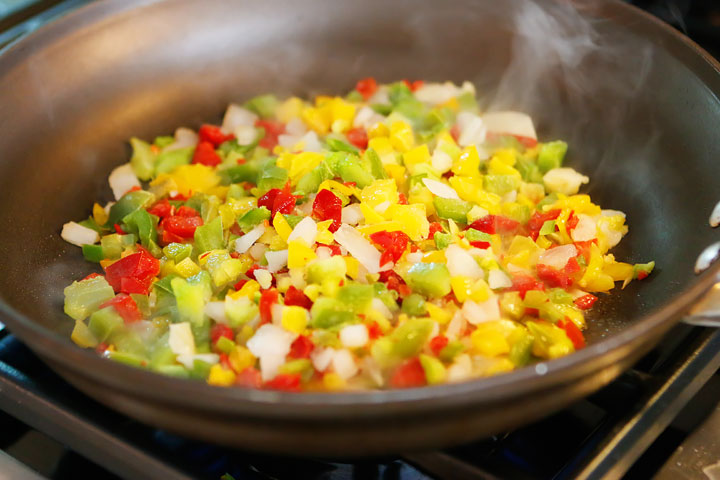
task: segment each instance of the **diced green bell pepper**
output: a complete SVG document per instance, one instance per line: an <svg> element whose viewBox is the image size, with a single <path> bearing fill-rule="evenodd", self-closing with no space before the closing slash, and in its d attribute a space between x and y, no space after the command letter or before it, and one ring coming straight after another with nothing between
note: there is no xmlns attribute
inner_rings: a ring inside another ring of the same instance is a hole
<svg viewBox="0 0 720 480"><path fill-rule="evenodd" d="M205 294L205 288L201 285L191 285L184 279L177 277L171 280L172 290L177 302L178 311L182 321L188 321L192 324L198 324L202 322L204 318Z"/></svg>
<svg viewBox="0 0 720 480"><path fill-rule="evenodd" d="M561 288L554 288L550 290L548 295L550 300L554 303L559 304L566 304L573 305L573 297L567 292Z"/></svg>
<svg viewBox="0 0 720 480"><path fill-rule="evenodd" d="M225 336L221 336L216 343L216 346L219 351L229 355L234 349L236 345L234 341L229 339Z"/></svg>
<svg viewBox="0 0 720 480"><path fill-rule="evenodd" d="M439 358L444 361L449 363L453 361L455 357L461 353L465 350L465 345L461 341L457 340L450 341L440 352Z"/></svg>
<svg viewBox="0 0 720 480"><path fill-rule="evenodd" d="M275 95L271 94L264 94L254 97L245 103L244 107L249 110L250 110L263 118L269 118L273 116L279 102Z"/></svg>
<svg viewBox="0 0 720 480"><path fill-rule="evenodd" d="M393 343L393 353L402 358L408 358L418 355L427 341L435 323L430 318L410 318L394 330L390 336Z"/></svg>
<svg viewBox="0 0 720 480"><path fill-rule="evenodd" d="M335 299L324 297L320 297L314 303L311 309L311 327L316 328L333 329L345 324L355 322L357 318L353 312L349 311L347 306Z"/></svg>
<svg viewBox="0 0 720 480"><path fill-rule="evenodd" d="M565 331L554 325L546 322L528 322L525 324L534 338L532 349L532 353L536 356L547 359L551 359L558 358L573 352L574 348L572 341L567 336Z"/></svg>
<svg viewBox="0 0 720 480"><path fill-rule="evenodd" d="M144 208L152 204L155 200L155 195L149 192L142 190L128 192L124 195L110 208L108 220L105 226L109 228L112 228L114 224L119 223L124 218L139 209Z"/></svg>
<svg viewBox="0 0 720 480"><path fill-rule="evenodd" d="M80 320L76 320L75 325L72 331L71 336L71 340L76 344L81 347L86 348L92 348L96 347L99 343L98 339L95 336L84 322Z"/></svg>
<svg viewBox="0 0 720 480"><path fill-rule="evenodd" d="M485 175L483 178L483 186L486 191L500 195L503 195L517 189L520 185L520 181L516 176L508 175Z"/></svg>
<svg viewBox="0 0 720 480"><path fill-rule="evenodd" d="M151 148L151 144L134 137L129 140L133 151L130 161L131 166L135 174L140 180L147 181L151 179L155 170L154 166L156 157Z"/></svg>
<svg viewBox="0 0 720 480"><path fill-rule="evenodd" d="M232 328L236 328L248 322L257 316L259 309L251 300L246 297L238 298L240 299L229 301L226 298L225 311L229 324Z"/></svg>
<svg viewBox="0 0 720 480"><path fill-rule="evenodd" d="M337 255L325 259L317 260L308 265L307 270L307 279L308 283L312 283L321 284L324 280L343 279L347 272L347 266L344 260L341 256Z"/></svg>
<svg viewBox="0 0 720 480"><path fill-rule="evenodd" d="M467 213L471 210L472 206L469 202L457 199L435 197L433 203L438 215L440 218L451 219L459 223L467 224Z"/></svg>
<svg viewBox="0 0 720 480"><path fill-rule="evenodd" d="M113 289L102 276L101 276L80 281L76 281L64 289L65 300L64 305L64 312L75 320L83 320L96 310L103 303L109 300L115 296Z"/></svg>
<svg viewBox="0 0 720 480"><path fill-rule="evenodd" d="M101 244L104 257L113 260L119 259L124 249L131 246L135 245L136 241L135 235L131 234L125 235L112 234L101 237Z"/></svg>
<svg viewBox="0 0 720 480"><path fill-rule="evenodd" d="M465 238L470 242L490 242L492 239L491 235L481 231L471 228L465 232Z"/></svg>
<svg viewBox="0 0 720 480"><path fill-rule="evenodd" d="M363 313L370 305L373 298L374 288L372 285L367 285L354 283L350 283L339 288L336 299L346 307L347 309L357 313Z"/></svg>
<svg viewBox="0 0 720 480"><path fill-rule="evenodd" d="M256 183L258 179L259 169L256 163L248 162L241 165L235 165L220 171L221 177L227 176L228 183L236 183L247 182Z"/></svg>
<svg viewBox="0 0 720 480"><path fill-rule="evenodd" d="M190 378L202 380L208 379L207 378L213 365L199 359L194 359L193 366L189 373Z"/></svg>
<svg viewBox="0 0 720 480"><path fill-rule="evenodd" d="M509 338L511 345L509 356L509 360L518 367L526 366L530 362L532 349L534 342L533 336L524 328L519 328L512 332Z"/></svg>
<svg viewBox="0 0 720 480"><path fill-rule="evenodd" d="M326 141L327 146L330 151L342 152L346 152L356 154L360 151L357 148L341 140L336 138L328 137Z"/></svg>
<svg viewBox="0 0 720 480"><path fill-rule="evenodd" d="M263 221L270 219L271 213L265 206L250 210L237 220L238 225L243 232L247 233Z"/></svg>
<svg viewBox="0 0 720 480"><path fill-rule="evenodd" d="M435 242L436 248L439 250L443 250L449 246L452 240L452 235L448 233L436 232L433 237Z"/></svg>
<svg viewBox="0 0 720 480"><path fill-rule="evenodd" d="M192 252L192 244L175 243L171 243L162 249L164 255L178 263L187 258L191 256Z"/></svg>
<svg viewBox="0 0 720 480"><path fill-rule="evenodd" d="M556 223L555 220L549 220L544 222L539 232L540 235L547 235L551 234L555 232Z"/></svg>
<svg viewBox="0 0 720 480"><path fill-rule="evenodd" d="M414 293L407 296L403 299L401 308L403 312L411 316L421 316L426 314L427 310L425 306L425 300L420 294Z"/></svg>
<svg viewBox="0 0 720 480"><path fill-rule="evenodd" d="M561 167L569 145L563 141L552 141L554 142L543 143L539 149L537 163L540 170L543 174L553 169Z"/></svg>
<svg viewBox="0 0 720 480"><path fill-rule="evenodd" d="M175 140L174 136L171 136L168 135L164 136L159 136L154 139L153 144L162 149L170 145L175 142Z"/></svg>
<svg viewBox="0 0 720 480"><path fill-rule="evenodd" d="M190 378L190 374L186 368L180 365L160 365L155 367L154 371L161 374L177 378L187 379Z"/></svg>
<svg viewBox="0 0 720 480"><path fill-rule="evenodd" d="M285 218L288 223L290 227L294 229L295 227L304 217L302 216L287 214L283 214L284 219Z"/></svg>
<svg viewBox="0 0 720 480"><path fill-rule="evenodd" d="M124 324L124 320L117 312L114 307L106 307L95 312L91 315L88 324L88 328L92 333L100 342L104 342L116 331L122 328Z"/></svg>
<svg viewBox="0 0 720 480"><path fill-rule="evenodd" d="M451 292L450 275L446 265L439 263L417 263L409 269L406 277L406 281L410 288L420 294L430 297L438 298L446 295Z"/></svg>
<svg viewBox="0 0 720 480"><path fill-rule="evenodd" d="M330 179L334 176L326 162L322 162L312 170L303 176L298 182L296 189L297 193L306 194L315 193L322 182L326 180Z"/></svg>
<svg viewBox="0 0 720 480"><path fill-rule="evenodd" d="M373 183L375 179L372 174L365 169L363 167L356 156L352 155L347 155L338 162L338 167L337 171L344 182L354 182L358 188L364 188Z"/></svg>
<svg viewBox="0 0 720 480"><path fill-rule="evenodd" d="M141 208L124 217L122 220L130 233L137 234L142 245L149 250L153 247L159 251L157 244L157 232L156 227L159 219L154 215L149 214L146 210Z"/></svg>
<svg viewBox="0 0 720 480"><path fill-rule="evenodd" d="M217 217L208 224L196 228L194 236L195 244L196 247L200 253L216 249L222 249L224 246L224 237L221 217Z"/></svg>
<svg viewBox="0 0 720 480"><path fill-rule="evenodd" d="M93 230L101 234L103 233L103 227L97 224L93 217L90 217L86 219L79 222L77 223L80 225Z"/></svg>
<svg viewBox="0 0 720 480"><path fill-rule="evenodd" d="M266 192L274 188L283 188L288 179L288 171L285 169L271 164L265 166L259 173L257 185L258 189L262 192Z"/></svg>
<svg viewBox="0 0 720 480"><path fill-rule="evenodd" d="M434 357L424 354L420 354L419 359L422 367L425 373L427 383L430 385L434 385L444 383L447 377L447 373L445 368L441 361Z"/></svg>
<svg viewBox="0 0 720 480"><path fill-rule="evenodd" d="M85 259L89 261L97 263L104 259L103 250L102 245L94 245L86 244L82 246L82 252Z"/></svg>
<svg viewBox="0 0 720 480"><path fill-rule="evenodd" d="M370 170L374 178L379 179L384 179L388 178L387 174L384 168L381 160L379 156L375 150L369 147L365 152L364 157L365 161L370 165Z"/></svg>
<svg viewBox="0 0 720 480"><path fill-rule="evenodd" d="M393 290L389 290L384 283L376 282L378 283L373 284L374 290L374 296L380 299L391 312L396 312L399 308L396 301L398 296L397 292Z"/></svg>
<svg viewBox="0 0 720 480"><path fill-rule="evenodd" d="M174 150L162 152L158 155L155 164L155 174L156 176L163 173L170 173L178 167L184 165L190 164L196 147L190 146L188 147L181 148Z"/></svg>
<svg viewBox="0 0 720 480"><path fill-rule="evenodd" d="M141 356L130 353L123 352L119 351L111 351L107 352L107 356L112 360L130 366L138 368L143 368L147 366L147 360Z"/></svg>
<svg viewBox="0 0 720 480"><path fill-rule="evenodd" d="M655 264L654 260L650 262L643 264L635 264L633 267L633 279L637 279L639 274L643 272L643 276L649 275L653 271Z"/></svg>

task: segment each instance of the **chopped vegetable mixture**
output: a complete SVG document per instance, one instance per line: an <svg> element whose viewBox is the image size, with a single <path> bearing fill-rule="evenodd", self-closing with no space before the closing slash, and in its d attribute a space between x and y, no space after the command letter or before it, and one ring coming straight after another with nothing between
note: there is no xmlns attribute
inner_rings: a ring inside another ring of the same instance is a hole
<svg viewBox="0 0 720 480"><path fill-rule="evenodd" d="M166 375L204 380L209 384L295 391L325 391L416 387L459 381L506 372L541 359L554 359L584 347L585 312L598 300L596 294L647 276L655 263L633 265L617 261L608 251L628 232L623 212L603 209L578 190L589 178L562 164L569 145L562 141L538 142L532 120L521 112L479 112L474 86L403 81L383 86L368 77L345 97L318 96L312 101L263 95L227 109L221 126L203 124L197 132L186 128L148 142L133 137L130 162L115 169L108 179L116 201L94 205L89 219L64 225L62 238L80 247L87 260L98 263L104 274L92 274L65 287L65 311L75 322L71 340L111 359Z"/></svg>

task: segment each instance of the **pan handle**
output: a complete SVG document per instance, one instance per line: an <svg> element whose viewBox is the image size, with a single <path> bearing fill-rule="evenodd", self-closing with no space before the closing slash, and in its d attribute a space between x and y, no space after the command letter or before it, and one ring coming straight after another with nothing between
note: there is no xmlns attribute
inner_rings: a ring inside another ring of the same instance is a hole
<svg viewBox="0 0 720 480"><path fill-rule="evenodd" d="M720 327L720 281L711 288L699 302L695 304L688 314L683 318L683 322L688 324L695 325L713 327Z"/></svg>

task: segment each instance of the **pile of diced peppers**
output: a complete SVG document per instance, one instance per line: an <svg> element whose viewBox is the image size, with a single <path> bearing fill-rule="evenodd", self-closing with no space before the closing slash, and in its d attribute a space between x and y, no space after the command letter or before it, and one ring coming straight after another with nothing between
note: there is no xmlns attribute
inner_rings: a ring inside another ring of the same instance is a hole
<svg viewBox="0 0 720 480"><path fill-rule="evenodd" d="M647 277L654 263L633 265L615 261L601 233L593 241L573 242L571 235L579 214L596 215L601 211L587 195L547 193L542 181L543 174L561 166L568 146L560 141L546 143L511 135L495 135L482 145L491 158L480 160L476 146L458 147L455 119L459 111L479 111L474 95L470 91L430 107L413 96L423 82L399 82L380 87L372 78L362 80L346 97L318 97L311 103L295 97L282 101L271 95L258 96L242 106L256 115L254 141L240 145L233 135L213 125L201 126L197 145L166 151L175 138L160 136L151 143L133 138L130 165L142 183L106 207L95 204L90 217L79 224L99 232L100 243L82 246L83 256L103 269L65 288L65 312L75 320L72 341L114 360L167 375L202 380L210 384L294 391L323 391L417 387L488 376L568 354L584 347L585 312L598 300L594 293L610 291L615 282ZM380 271L372 272L333 236L342 228L351 229L380 255ZM303 145L280 147L277 139L294 118L318 135L322 151L303 151ZM485 278L472 278L451 274L444 253L452 244L472 253ZM287 334L271 362L248 347L258 331ZM538 254L572 242L579 253L561 269L535 264ZM193 337L184 362L170 341L172 326L186 326ZM367 105L385 119L366 128L352 125L356 112ZM291 236L296 225L309 216L317 228L312 244ZM423 183L424 177L443 182L456 191L460 199L435 196ZM433 171L430 154L440 147L453 160L450 171ZM265 229L250 249L238 253L234 245L260 225ZM465 310L480 307L495 313L479 322L466 321ZM363 216L350 227L343 223L343 211L352 204ZM510 281L491 289L486 278L495 269ZM278 252L285 264L268 271L269 252ZM370 103L379 88L387 90L387 103ZM611 228L626 230L621 216ZM209 303L223 311L212 315Z"/></svg>

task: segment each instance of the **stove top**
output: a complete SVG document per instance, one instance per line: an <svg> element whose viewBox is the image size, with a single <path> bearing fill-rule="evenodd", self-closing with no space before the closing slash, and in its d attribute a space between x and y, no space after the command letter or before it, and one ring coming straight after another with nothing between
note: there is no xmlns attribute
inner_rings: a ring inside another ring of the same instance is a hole
<svg viewBox="0 0 720 480"><path fill-rule="evenodd" d="M362 459L311 459L271 456L210 445L149 427L109 410L64 382L0 325L0 478L26 479L125 478L186 478L219 479L226 475L236 479L381 479L385 480L486 479L589 479L612 478L641 479L700 479L720 470L720 372L720 331L679 324L663 342L634 367L598 393L540 421L517 430L447 450L406 454L394 457ZM715 0L634 0L629 2L649 11L688 34L716 56L720 56L720 3ZM0 49L51 20L87 2L83 0L0 0Z"/></svg>

